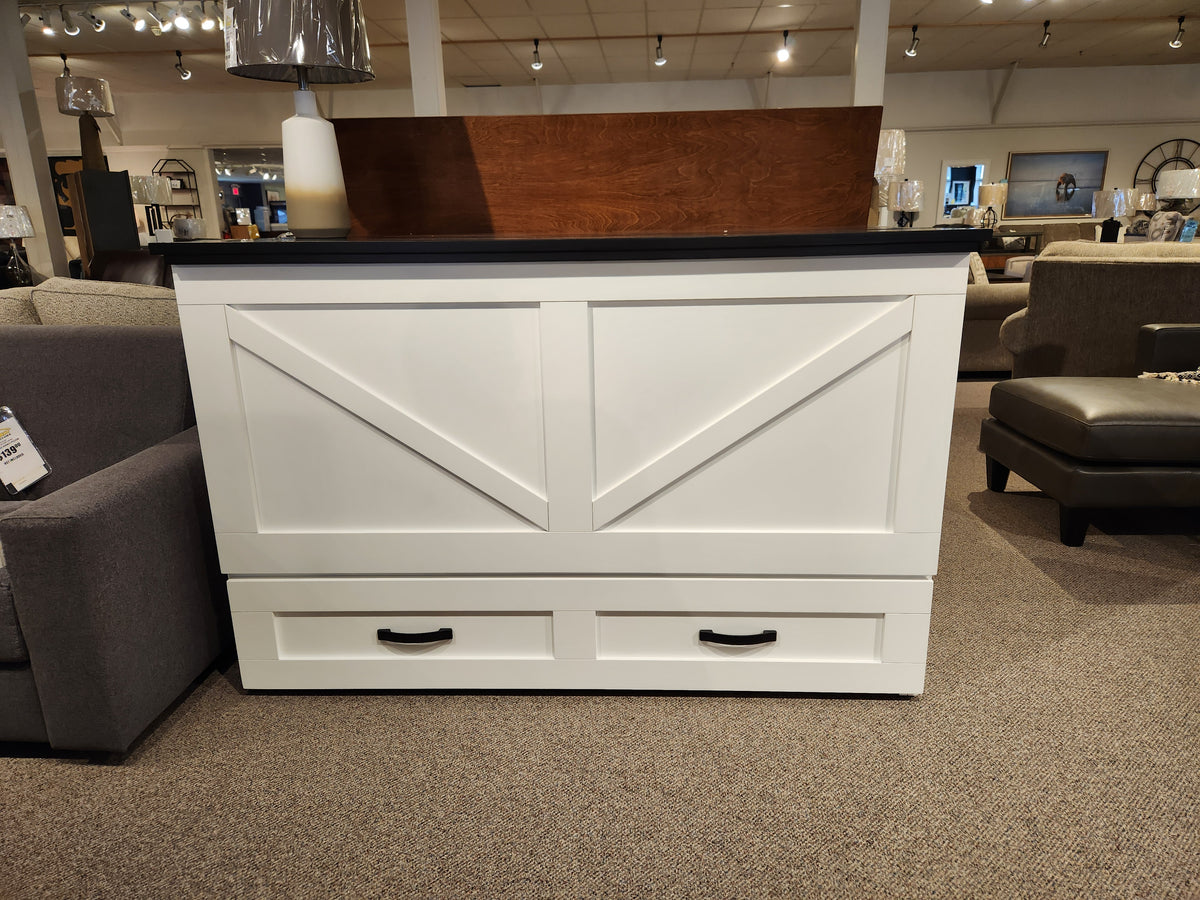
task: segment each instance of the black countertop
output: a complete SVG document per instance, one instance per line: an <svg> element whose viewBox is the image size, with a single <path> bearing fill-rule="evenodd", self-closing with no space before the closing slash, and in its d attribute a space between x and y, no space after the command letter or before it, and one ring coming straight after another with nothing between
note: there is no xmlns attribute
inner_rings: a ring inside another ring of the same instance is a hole
<svg viewBox="0 0 1200 900"><path fill-rule="evenodd" d="M621 235L586 237L518 237L472 236L462 237L280 241L276 238L252 240L200 240L149 244L151 252L163 255L171 266L251 264L513 262L812 257L825 257L978 251L992 234L989 228L891 228L778 234Z"/></svg>

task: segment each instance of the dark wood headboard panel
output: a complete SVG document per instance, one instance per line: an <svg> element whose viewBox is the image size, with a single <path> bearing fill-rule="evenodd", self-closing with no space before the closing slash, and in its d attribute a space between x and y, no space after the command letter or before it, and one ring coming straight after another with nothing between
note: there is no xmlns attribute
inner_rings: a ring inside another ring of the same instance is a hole
<svg viewBox="0 0 1200 900"><path fill-rule="evenodd" d="M867 226L882 107L569 115L334 119L353 222L352 236L368 237L491 234L503 236L774 232Z"/></svg>

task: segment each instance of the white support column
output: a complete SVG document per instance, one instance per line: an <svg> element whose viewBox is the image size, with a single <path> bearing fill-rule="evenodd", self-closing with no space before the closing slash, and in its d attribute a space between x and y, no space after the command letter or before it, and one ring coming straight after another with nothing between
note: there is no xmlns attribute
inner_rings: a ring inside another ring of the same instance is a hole
<svg viewBox="0 0 1200 900"><path fill-rule="evenodd" d="M414 110L414 116L446 116L447 110L440 27L439 0L405 0Z"/></svg>
<svg viewBox="0 0 1200 900"><path fill-rule="evenodd" d="M17 204L28 207L36 235L25 241L31 266L43 274L68 275L67 257L49 170L48 157L16 0L0 0L0 140L6 155Z"/></svg>
<svg viewBox="0 0 1200 900"><path fill-rule="evenodd" d="M852 106L883 106L888 30L890 15L890 0L856 0L857 4L855 49L852 66Z"/></svg>

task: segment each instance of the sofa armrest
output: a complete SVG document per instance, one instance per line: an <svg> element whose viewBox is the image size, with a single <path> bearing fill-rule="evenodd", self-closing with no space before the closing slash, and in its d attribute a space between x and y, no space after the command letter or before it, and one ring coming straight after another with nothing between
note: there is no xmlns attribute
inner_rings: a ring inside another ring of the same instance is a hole
<svg viewBox="0 0 1200 900"><path fill-rule="evenodd" d="M1200 324L1151 324L1141 326L1138 336L1137 363L1141 371L1150 372L1193 371L1200 368Z"/></svg>
<svg viewBox="0 0 1200 900"><path fill-rule="evenodd" d="M999 335L1001 344L1015 356L1015 355L1028 349L1027 328L1027 309L1022 309L1008 316L1001 325Z"/></svg>
<svg viewBox="0 0 1200 900"><path fill-rule="evenodd" d="M204 671L228 642L224 588L217 564L197 437L193 428L65 487L0 520L17 617L24 635L51 745L57 748L122 752Z"/></svg>

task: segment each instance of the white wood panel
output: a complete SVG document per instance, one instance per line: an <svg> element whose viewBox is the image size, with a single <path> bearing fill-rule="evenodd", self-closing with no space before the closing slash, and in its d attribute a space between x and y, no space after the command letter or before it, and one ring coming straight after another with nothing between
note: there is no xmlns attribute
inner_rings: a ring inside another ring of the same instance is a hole
<svg viewBox="0 0 1200 900"><path fill-rule="evenodd" d="M464 480L435 465L400 442L240 347L239 366L250 433L262 531L301 532L323 529L342 531L448 531L460 530L537 532L537 526Z"/></svg>
<svg viewBox="0 0 1200 900"><path fill-rule="evenodd" d="M736 664L678 660L483 660L429 659L402 665L390 660L247 660L239 666L243 685L249 689L390 689L413 690L436 689L533 689L564 690L582 689L615 690L822 692L875 693L905 695L921 694L924 687L924 668L918 664L867 662L744 662Z"/></svg>
<svg viewBox="0 0 1200 900"><path fill-rule="evenodd" d="M824 300L820 298L797 298L786 300L739 302L598 304L593 309L596 428L596 492L601 495L651 462L779 382L895 305L895 300Z"/></svg>
<svg viewBox="0 0 1200 900"><path fill-rule="evenodd" d="M234 610L231 616L237 652L240 660L254 659L273 660L278 658L275 628L276 615L268 611L240 611Z"/></svg>
<svg viewBox="0 0 1200 900"><path fill-rule="evenodd" d="M402 577L231 578L228 583L231 608L237 612L323 612L335 609L370 611L455 610L498 611L554 609L556 616L564 612L619 611L633 612L650 609L665 612L750 610L760 612L876 614L908 613L929 616L933 584L930 578L826 579L751 578L473 577Z"/></svg>
<svg viewBox="0 0 1200 900"><path fill-rule="evenodd" d="M939 534L846 534L712 533L690 534L650 533L433 533L309 532L216 535L223 569L230 575L331 574L579 574L840 575L910 577L926 576L937 557Z"/></svg>
<svg viewBox="0 0 1200 900"><path fill-rule="evenodd" d="M881 615L822 615L776 614L772 615L703 613L664 615L652 613L599 614L599 635L598 658L703 660L734 663L745 661L795 661L808 660L877 661L878 635L884 620ZM701 641L698 634L702 628L733 635L755 635L769 629L777 632L774 642L752 645L726 645Z"/></svg>
<svg viewBox="0 0 1200 900"><path fill-rule="evenodd" d="M875 297L896 299L916 293L951 294L965 289L966 253L831 258L827 257L751 260L737 259L649 262L455 264L174 267L180 304L281 305L433 303L517 303L586 300L593 303L660 300L784 299L794 297Z"/></svg>
<svg viewBox="0 0 1200 900"><path fill-rule="evenodd" d="M593 516L597 527L608 523L798 404L854 367L904 336L911 329L913 302L906 299L840 340L743 404L722 417L596 499ZM874 401L865 409L855 407L855 415L887 415L886 406ZM889 403L892 398L886 394L878 400Z"/></svg>
<svg viewBox="0 0 1200 900"><path fill-rule="evenodd" d="M228 310L230 339L339 407L347 411L514 512L545 529L549 523L545 499L465 449L410 416L385 399L372 393L290 343L284 338L236 310ZM309 421L313 431L320 431L324 424L320 417ZM333 461L353 464L353 457L335 457ZM259 415L269 414L260 409Z"/></svg>
<svg viewBox="0 0 1200 900"><path fill-rule="evenodd" d="M959 292L946 296L924 296L917 298L912 339L908 351L910 358L903 399L899 461L896 483L894 527L896 531L937 532L941 529L960 339L965 301L965 286Z"/></svg>
<svg viewBox="0 0 1200 900"><path fill-rule="evenodd" d="M595 659L597 654L597 630L596 615L590 610L555 610L553 614L554 628L554 656L560 659Z"/></svg>
<svg viewBox="0 0 1200 900"><path fill-rule="evenodd" d="M586 302L546 303L541 306L541 349L544 408L547 493L549 508L549 530L560 532L589 532L592 528L593 466L593 419L592 406L590 314Z"/></svg>
<svg viewBox="0 0 1200 900"><path fill-rule="evenodd" d="M225 308L221 306L203 307L180 307L179 311L188 370L214 526L217 532L257 532L259 524L249 442L232 347L228 339Z"/></svg>
<svg viewBox="0 0 1200 900"><path fill-rule="evenodd" d="M538 306L526 305L357 306L247 307L239 315L269 330L305 356L391 406L536 494L545 494Z"/></svg>
<svg viewBox="0 0 1200 900"><path fill-rule="evenodd" d="M895 344L829 385L806 396L799 404L649 499L610 526L608 530L701 532L706 531L889 532L889 486L892 479L900 347Z"/></svg>
<svg viewBox="0 0 1200 900"><path fill-rule="evenodd" d="M925 666L927 656L930 621L930 614L910 613L889 613L884 616L883 641L881 651L881 658L884 662L913 663Z"/></svg>

